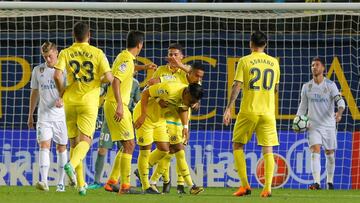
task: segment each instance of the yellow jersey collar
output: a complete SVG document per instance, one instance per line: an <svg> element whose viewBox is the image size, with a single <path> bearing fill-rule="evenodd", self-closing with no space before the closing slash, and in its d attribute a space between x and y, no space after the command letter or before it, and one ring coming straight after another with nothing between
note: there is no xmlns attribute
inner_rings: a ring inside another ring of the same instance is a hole
<svg viewBox="0 0 360 203"><path fill-rule="evenodd" d="M173 73L173 70L172 72L173 68L171 68L171 67L168 63L166 66L170 72L171 72L174 74L179 72L182 70L179 68L176 70L177 71Z"/></svg>
<svg viewBox="0 0 360 203"><path fill-rule="evenodd" d="M126 49L122 51L125 52L123 53L127 55L133 60L137 59L136 58L135 56Z"/></svg>
<svg viewBox="0 0 360 203"><path fill-rule="evenodd" d="M73 46L87 45L89 45L89 43L88 42L84 42L78 43L80 42L75 42L74 41Z"/></svg>

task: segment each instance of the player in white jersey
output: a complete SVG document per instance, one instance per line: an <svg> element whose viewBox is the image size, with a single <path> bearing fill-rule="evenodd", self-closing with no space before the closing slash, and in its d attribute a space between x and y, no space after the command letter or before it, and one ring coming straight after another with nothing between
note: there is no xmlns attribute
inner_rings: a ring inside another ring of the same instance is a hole
<svg viewBox="0 0 360 203"><path fill-rule="evenodd" d="M41 52L45 62L37 66L33 69L31 81L31 86L30 105L27 125L30 129L34 128L33 114L37 105L39 99L37 126L36 124L37 139L40 148L39 151L39 168L41 176L41 181L36 183L36 188L42 190L47 191L49 190L48 183L48 173L50 166L50 152L51 140L53 140L56 144L58 168L58 179L57 192L65 192L64 176L65 178L64 166L67 162L67 153L66 146L68 138L67 134L63 104L58 102L59 95L53 77L55 69L52 67L56 64L58 52L55 44L51 42L45 42L41 47Z"/></svg>
<svg viewBox="0 0 360 203"><path fill-rule="evenodd" d="M336 133L337 135L336 123L340 121L345 107L345 103L339 92L338 88L334 82L324 77L325 65L323 61L318 56L312 59L311 68L313 79L303 85L301 93L301 101L297 113L298 116L306 114L309 119L310 125L308 129L308 141L311 152L311 167L314 183L310 185L309 189L314 190L321 189L320 184L321 160L320 152L322 146L324 147L326 156L327 186L328 189L334 189L333 183L333 179L335 168L335 161L334 152L337 147L337 142ZM334 114L335 106L337 103L338 111Z"/></svg>

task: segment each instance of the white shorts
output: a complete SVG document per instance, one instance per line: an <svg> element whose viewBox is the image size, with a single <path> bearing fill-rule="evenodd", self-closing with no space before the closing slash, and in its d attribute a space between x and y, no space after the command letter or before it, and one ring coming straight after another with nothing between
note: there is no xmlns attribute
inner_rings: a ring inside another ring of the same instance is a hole
<svg viewBox="0 0 360 203"><path fill-rule="evenodd" d="M333 150L337 149L337 130L334 128L325 129L323 128L319 128L315 129L309 129L308 132L308 138L309 146L316 145L314 144L319 144L323 146L327 150Z"/></svg>
<svg viewBox="0 0 360 203"><path fill-rule="evenodd" d="M37 122L37 141L40 142L48 140L53 139L55 143L63 145L66 145L68 141L67 129L65 120L63 121L51 121L41 122Z"/></svg>

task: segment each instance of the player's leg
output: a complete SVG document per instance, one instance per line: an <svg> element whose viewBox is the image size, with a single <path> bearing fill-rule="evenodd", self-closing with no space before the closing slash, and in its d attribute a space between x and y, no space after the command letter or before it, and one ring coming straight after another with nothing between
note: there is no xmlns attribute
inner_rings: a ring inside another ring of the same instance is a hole
<svg viewBox="0 0 360 203"><path fill-rule="evenodd" d="M154 141L156 144L156 149L151 152L149 159L149 166L152 167L158 163L161 159L169 153L169 147L170 145L169 136L167 132L166 122L163 118L161 120L155 123L153 123L154 128L153 133Z"/></svg>
<svg viewBox="0 0 360 203"><path fill-rule="evenodd" d="M88 189L97 189L102 187L101 181L100 179L103 173L103 169L104 167L106 155L108 151L108 149L112 149L113 143L111 139L111 138L106 119L104 119L101 129L101 131L99 139L99 146L97 155L95 163L94 183L88 186Z"/></svg>
<svg viewBox="0 0 360 203"><path fill-rule="evenodd" d="M85 195L86 193L84 175L82 175L83 171L82 162L86 155L91 145L92 141L92 137L95 130L96 125L96 121L98 110L97 106L76 106L75 110L77 115L77 119L76 121L79 137L78 135L77 143L73 151L73 155L70 160L68 164L65 165L65 170L69 177L71 176L71 172L74 167L78 174L77 173L79 192L80 195Z"/></svg>
<svg viewBox="0 0 360 203"><path fill-rule="evenodd" d="M50 166L50 152L51 140L53 136L53 133L51 129L51 125L48 124L48 122L38 122L37 131L37 138L39 145L39 167L41 179L42 180L36 183L36 188L40 190L47 191L49 190L48 183L48 174Z"/></svg>
<svg viewBox="0 0 360 203"><path fill-rule="evenodd" d="M308 131L308 142L310 147L311 155L311 162L310 160L311 166L311 170L314 182L314 183L309 186L310 191L311 190L316 190L321 189L320 185L321 167L321 154L322 138L321 133L319 129L310 128Z"/></svg>
<svg viewBox="0 0 360 203"><path fill-rule="evenodd" d="M65 178L65 174L64 167L68 160L67 155L66 145L58 144L57 144L56 148L57 152L57 156L58 172L58 179L57 192L64 192L65 190L65 182L64 184Z"/></svg>
<svg viewBox="0 0 360 203"><path fill-rule="evenodd" d="M326 159L327 182L327 189L332 190L334 189L334 184L333 182L335 170L335 151L337 148L337 135L336 137L337 132L335 128L334 129L330 129L324 130L322 134L323 140L323 145L325 149Z"/></svg>
<svg viewBox="0 0 360 203"><path fill-rule="evenodd" d="M170 154L165 155L158 163L150 179L150 183L151 185L156 187L156 184L160 177L163 176L164 187L166 185L166 186L169 185L170 181L169 174L168 168L169 170L171 160L174 155L175 154L168 153ZM169 193L168 191L164 191L164 188L163 189L163 193Z"/></svg>
<svg viewBox="0 0 360 203"><path fill-rule="evenodd" d="M234 127L233 134L233 138L232 140L233 144L234 166L235 170L237 170L240 180L241 184L238 190L232 194L235 196L242 196L251 194L251 189L248 181L246 165L246 155L244 151L243 147L251 138L257 122L256 118L251 117L251 116L239 113Z"/></svg>
<svg viewBox="0 0 360 203"><path fill-rule="evenodd" d="M122 148L121 152L120 171L121 185L119 193L123 194L126 193L130 193L134 192L130 189L130 184L131 164L132 156L135 148L134 133L133 127L132 116L127 106L124 106L124 117L120 122L120 131Z"/></svg>
<svg viewBox="0 0 360 203"><path fill-rule="evenodd" d="M262 115L258 117L258 121L256 125L256 134L258 145L262 146L262 151L264 159L265 177L265 181L263 190L260 196L263 197L269 197L272 195L271 190L273 175L275 167L275 163L272 149L274 145L275 146L279 145L276 127L276 122L275 115Z"/></svg>
<svg viewBox="0 0 360 203"><path fill-rule="evenodd" d="M176 168L177 180L177 193L180 194L186 194L184 186L185 185L185 181L182 175L181 174L178 164L176 164Z"/></svg>
<svg viewBox="0 0 360 203"><path fill-rule="evenodd" d="M190 194L196 195L204 191L204 190L202 187L196 186L192 180L190 173L190 171L187 163L186 160L184 148L184 146L181 141L181 143L179 143L171 145L171 152L175 154L177 167L179 168L179 171L181 175L184 179L185 183L187 184L190 189Z"/></svg>
<svg viewBox="0 0 360 203"><path fill-rule="evenodd" d="M58 169L58 179L57 192L64 192L65 190L65 182L64 184L65 176L65 172L64 167L68 160L67 155L67 151L66 147L68 140L67 130L65 121L59 121L55 122L52 122L52 127L54 135L53 139L56 144L57 159Z"/></svg>

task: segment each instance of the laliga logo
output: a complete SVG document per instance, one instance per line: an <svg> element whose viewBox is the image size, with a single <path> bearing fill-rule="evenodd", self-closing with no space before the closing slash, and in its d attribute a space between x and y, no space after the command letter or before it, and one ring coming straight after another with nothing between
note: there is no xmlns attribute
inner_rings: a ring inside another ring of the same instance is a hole
<svg viewBox="0 0 360 203"><path fill-rule="evenodd" d="M290 176L290 171L291 169L288 163L284 157L278 154L274 153L275 166L274 173L272 181L272 187L275 188L279 188L286 184ZM255 176L258 182L261 186L264 186L265 180L265 175L264 158L262 157L258 160L256 170L256 174Z"/></svg>

